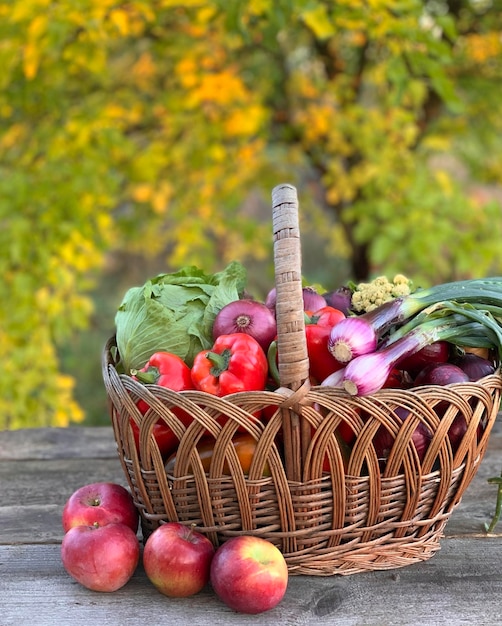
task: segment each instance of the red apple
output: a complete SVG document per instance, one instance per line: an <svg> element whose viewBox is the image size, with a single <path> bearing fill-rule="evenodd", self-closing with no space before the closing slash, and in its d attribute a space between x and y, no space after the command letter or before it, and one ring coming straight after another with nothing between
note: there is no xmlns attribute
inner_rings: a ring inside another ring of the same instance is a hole
<svg viewBox="0 0 502 626"><path fill-rule="evenodd" d="M257 614L274 608L282 599L286 591L288 582L288 571L286 562L280 550L270 542L262 538L242 535L228 540L217 549L211 565L210 580L214 590L220 599L228 606L236 611L251 614Z"/></svg>
<svg viewBox="0 0 502 626"><path fill-rule="evenodd" d="M183 524L176 522L167 522L155 529L145 543L143 554L143 565L148 578L161 593L170 597L188 597L200 591L209 581L210 566L215 550L213 544L206 536Z"/></svg>
<svg viewBox="0 0 502 626"><path fill-rule="evenodd" d="M119 523L111 523L102 526L98 524L77 526L70 528L63 538L61 549L61 556L63 565L68 574L85 587L94 591L107 592L112 592L124 586L132 576L138 564L140 553L139 541L137 535L129 526Z"/></svg>
<svg viewBox="0 0 502 626"><path fill-rule="evenodd" d="M138 528L139 515L131 495L127 489L119 484L106 482L99 482L86 485L76 490L67 501L64 507L62 515L62 524L65 532L75 526L90 526L96 523L101 526L112 523L122 523L130 527L136 533Z"/></svg>

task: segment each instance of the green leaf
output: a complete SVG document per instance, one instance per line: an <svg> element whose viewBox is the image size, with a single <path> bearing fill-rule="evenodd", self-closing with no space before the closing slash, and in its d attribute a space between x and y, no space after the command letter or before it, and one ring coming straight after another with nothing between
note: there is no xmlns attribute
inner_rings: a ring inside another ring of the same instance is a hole
<svg viewBox="0 0 502 626"><path fill-rule="evenodd" d="M212 346L212 327L216 315L225 304L237 300L242 294L246 281L246 273L244 268L239 262L231 262L224 271L208 276L201 270L194 266L184 268L178 272L162 274L146 282L144 286L129 289L118 309L115 318L117 345L121 360L121 366L124 372L143 367L153 353L160 351L170 352L178 355L191 367L195 353Z"/></svg>

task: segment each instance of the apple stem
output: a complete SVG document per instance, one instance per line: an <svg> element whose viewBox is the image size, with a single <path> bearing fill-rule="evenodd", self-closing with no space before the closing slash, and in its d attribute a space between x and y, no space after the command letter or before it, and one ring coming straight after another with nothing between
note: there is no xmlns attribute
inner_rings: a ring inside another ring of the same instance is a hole
<svg viewBox="0 0 502 626"><path fill-rule="evenodd" d="M188 526L187 540L192 541L193 537L194 537L194 533L196 526L196 524L195 523L191 523L189 527Z"/></svg>

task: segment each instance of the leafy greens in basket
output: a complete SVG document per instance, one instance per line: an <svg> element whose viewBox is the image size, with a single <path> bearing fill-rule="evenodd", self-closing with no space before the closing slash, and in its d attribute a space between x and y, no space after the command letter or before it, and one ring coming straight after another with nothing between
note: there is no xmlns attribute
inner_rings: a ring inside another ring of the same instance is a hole
<svg viewBox="0 0 502 626"><path fill-rule="evenodd" d="M130 288L126 293L117 311L115 318L117 348L120 356L120 368L127 373L132 369L141 369L155 351L164 351L177 354L191 367L195 355L200 351L212 347L212 324L220 309L228 303L239 299L242 295L246 284L247 276L245 267L236 261L232 261L223 271L209 275L195 266L187 266L174 273L161 274L149 280L141 287Z"/></svg>

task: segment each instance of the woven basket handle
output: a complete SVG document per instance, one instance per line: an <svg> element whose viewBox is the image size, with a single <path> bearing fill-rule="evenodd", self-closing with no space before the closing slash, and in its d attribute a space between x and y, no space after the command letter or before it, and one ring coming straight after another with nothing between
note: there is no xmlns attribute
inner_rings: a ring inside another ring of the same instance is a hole
<svg viewBox="0 0 502 626"><path fill-rule="evenodd" d="M297 390L309 376L309 364L307 351L303 305L301 262L301 249L298 210L298 201L296 188L288 184L282 184L274 188L272 192L273 230L275 274L278 359L279 375L282 386Z"/></svg>

